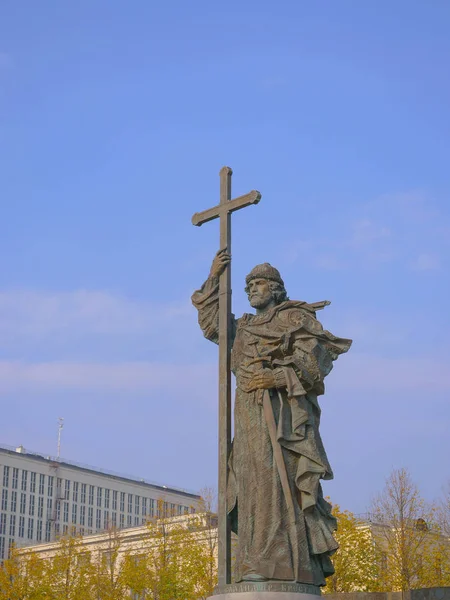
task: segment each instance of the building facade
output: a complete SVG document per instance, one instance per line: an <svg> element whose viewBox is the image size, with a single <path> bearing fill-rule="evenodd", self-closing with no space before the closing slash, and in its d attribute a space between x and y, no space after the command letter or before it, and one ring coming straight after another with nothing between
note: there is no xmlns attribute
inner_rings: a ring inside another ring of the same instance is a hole
<svg viewBox="0 0 450 600"><path fill-rule="evenodd" d="M71 533L90 535L114 527L122 529L141 525L151 518L156 516L160 506L169 513L182 515L196 511L201 497L185 490L153 484L141 479L135 479L81 465L65 460L26 451L22 446L16 448L0 445L0 561L6 558L12 545L19 547L53 541L60 535Z"/></svg>

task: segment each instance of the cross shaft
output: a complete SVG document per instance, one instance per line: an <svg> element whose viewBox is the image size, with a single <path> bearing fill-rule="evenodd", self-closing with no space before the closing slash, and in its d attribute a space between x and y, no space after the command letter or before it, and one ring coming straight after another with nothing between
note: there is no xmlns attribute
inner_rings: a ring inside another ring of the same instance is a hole
<svg viewBox="0 0 450 600"><path fill-rule="evenodd" d="M231 265L229 264L221 275L219 282L219 425L218 429L219 439L218 514L218 582L220 587L231 582L231 532L226 503L228 476L228 462L231 446L231 371L230 366L232 339L231 302ZM247 194L231 200L231 183L232 169L228 167L223 167L220 172L220 203L214 207L193 215L192 220L193 225L199 226L216 218L220 218L220 249L226 249L231 255L231 213L235 211L260 201L261 195L258 191L254 190Z"/></svg>

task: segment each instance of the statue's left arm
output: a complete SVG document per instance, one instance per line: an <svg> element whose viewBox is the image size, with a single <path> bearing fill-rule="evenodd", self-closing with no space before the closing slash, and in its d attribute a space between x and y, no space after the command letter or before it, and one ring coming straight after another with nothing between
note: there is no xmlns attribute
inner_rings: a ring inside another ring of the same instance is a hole
<svg viewBox="0 0 450 600"><path fill-rule="evenodd" d="M284 359L273 361L273 370L276 388L287 388L290 396L300 396L312 391L317 395L324 394L324 379L329 373L333 367L333 362L341 354L347 352L351 344L351 340L338 338L324 329L313 313L298 309L293 309L283 316L291 321L293 327L286 342L287 351Z"/></svg>

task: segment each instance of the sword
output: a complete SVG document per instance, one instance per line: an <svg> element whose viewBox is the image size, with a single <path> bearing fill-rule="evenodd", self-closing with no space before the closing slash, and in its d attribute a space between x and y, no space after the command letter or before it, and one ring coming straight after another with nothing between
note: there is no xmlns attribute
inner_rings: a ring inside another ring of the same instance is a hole
<svg viewBox="0 0 450 600"><path fill-rule="evenodd" d="M269 389L256 390L256 397L258 404L262 404L263 411L269 434L272 446L274 458L287 507L290 527L289 528L289 536L291 539L291 543L293 555L293 565L294 573L297 573L298 565L298 558L297 533L296 522L297 522L293 498L282 450L277 438L277 427L273 411L272 403ZM258 357L247 364L257 363L261 363L261 369L264 369L264 362L267 362L267 357ZM254 350L257 352L256 345Z"/></svg>

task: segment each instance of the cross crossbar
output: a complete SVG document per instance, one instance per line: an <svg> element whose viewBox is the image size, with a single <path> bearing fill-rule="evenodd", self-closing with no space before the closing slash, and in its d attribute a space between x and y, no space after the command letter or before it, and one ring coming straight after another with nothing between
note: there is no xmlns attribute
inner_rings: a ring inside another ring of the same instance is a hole
<svg viewBox="0 0 450 600"><path fill-rule="evenodd" d="M221 203L214 207L198 213L195 213L192 218L192 224L196 226L200 226L207 222L219 217L224 213L230 213L253 204L257 204L261 198L260 192L253 190L249 193L228 201L225 203Z"/></svg>

